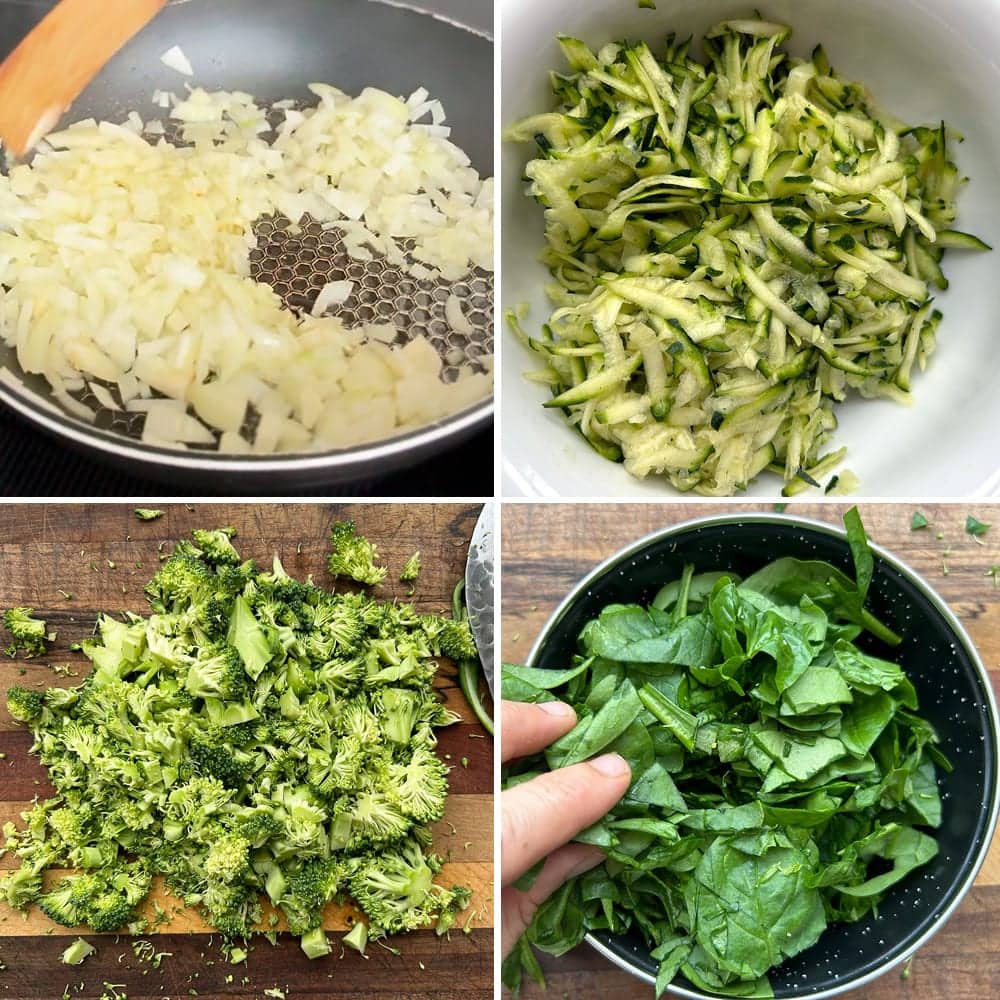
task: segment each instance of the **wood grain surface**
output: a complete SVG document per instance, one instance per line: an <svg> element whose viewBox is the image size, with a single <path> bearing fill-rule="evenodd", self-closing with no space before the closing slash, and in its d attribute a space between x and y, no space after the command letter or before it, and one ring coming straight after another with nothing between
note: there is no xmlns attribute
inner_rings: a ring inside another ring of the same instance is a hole
<svg viewBox="0 0 1000 1000"><path fill-rule="evenodd" d="M506 662L523 662L549 615L584 574L629 543L659 528L700 516L745 511L774 511L774 504L691 502L683 504L583 504L577 505L505 504L502 517L502 655ZM950 605L969 632L989 670L995 692L1000 690L1000 582L989 574L991 567L1000 566L1000 505L930 504L859 504L869 535L923 575ZM978 880L950 921L915 956L906 979L893 970L868 986L842 995L847 1000L978 1000L1000 996L1000 838L996 838ZM585 945L558 959L542 956L549 986L545 995L529 982L522 995L528 1000L544 997L601 998L652 997L652 988L612 965ZM791 503L786 512L838 524L849 504ZM994 526L978 543L964 531L968 514ZM910 531L911 516L920 509L932 523L929 529Z"/></svg>
<svg viewBox="0 0 1000 1000"><path fill-rule="evenodd" d="M97 612L148 611L142 587L159 565L159 555L196 527L235 526L238 551L266 566L276 551L290 575L330 586L326 565L329 525L350 516L377 547L391 574L373 593L384 600L410 599L421 612L450 612L451 592L463 571L480 504L260 505L162 505L166 516L153 522L139 523L130 506L100 505L0 505L0 607L30 606L59 634L48 656L37 660L0 660L0 756L0 824L17 818L34 797L52 794L44 769L28 753L31 736L7 715L4 694L12 684L43 687L79 684L90 663L67 647L91 634ZM485 998L493 995L493 746L464 701L451 666L444 663L435 684L463 721L440 732L439 751L453 764L447 813L435 831L435 849L447 860L440 880L473 888L471 933L459 929L440 939L431 929L392 939L400 954L371 945L367 959L348 949L342 960L335 933L333 955L310 963L290 935L279 935L277 947L255 938L248 962L234 967L224 960L201 917L161 890L156 895L172 918L152 939L157 951L173 953L157 970L135 958L129 937L84 934L99 950L78 968L59 963L70 933L35 911L26 920L0 905L0 1000L58 1000L69 983L72 998L97 1000L111 983L130 1000L171 997L262 997L275 988L288 997ZM421 550L423 567L411 598L398 572L414 551ZM350 908L328 907L324 923L329 931L343 930ZM79 677L58 677L50 668L66 663ZM0 858L0 870L17 866L16 858Z"/></svg>

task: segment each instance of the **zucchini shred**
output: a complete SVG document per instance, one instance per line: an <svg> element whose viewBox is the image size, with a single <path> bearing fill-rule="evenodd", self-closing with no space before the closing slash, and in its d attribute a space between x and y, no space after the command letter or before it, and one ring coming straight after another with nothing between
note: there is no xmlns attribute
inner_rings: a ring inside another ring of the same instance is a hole
<svg viewBox="0 0 1000 1000"><path fill-rule="evenodd" d="M538 334L527 334L516 309L506 315L516 337L544 363L525 377L548 386L554 396L543 405L560 410L602 456L623 463L635 477L664 476L676 489L714 496L734 495L767 469L783 478L785 496L816 486L842 461L847 449L826 451L837 425L835 406L850 394L909 403L913 373L927 366L942 316L930 294L948 287L941 265L945 249L990 250L979 238L952 229L963 179L949 154L946 126L912 128L873 108L865 88L836 76L821 46L804 62L782 51L791 28L754 19L721 22L703 37L704 64L689 55L690 42L670 35L660 57L644 42L612 42L594 53L578 38L558 38L571 72L550 74L558 109L520 120L506 131L507 140L535 143L539 154L526 165L527 194L544 206L546 245L541 257L553 279L545 288L554 310ZM841 473L840 489L855 477Z"/></svg>

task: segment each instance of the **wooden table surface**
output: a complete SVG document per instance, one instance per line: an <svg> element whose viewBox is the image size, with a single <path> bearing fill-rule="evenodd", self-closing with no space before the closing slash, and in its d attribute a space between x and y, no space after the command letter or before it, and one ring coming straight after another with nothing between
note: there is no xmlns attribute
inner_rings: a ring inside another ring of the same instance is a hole
<svg viewBox="0 0 1000 1000"><path fill-rule="evenodd" d="M505 504L502 519L502 655L505 662L523 662L548 616L584 574L630 542L661 527L700 516L751 510L774 511L774 504L703 503L699 504L583 505ZM957 614L975 642L990 673L995 691L1000 691L1000 590L987 572L1000 561L1000 505L922 504L859 504L868 534L926 577ZM996 838L978 880L949 922L916 954L906 980L894 969L865 988L844 994L845 1000L983 1000L1000 996L1000 838ZM652 989L583 945L559 959L541 956L549 983L547 995L529 982L522 995L528 1000L542 998L652 997ZM847 504L792 503L787 512L839 524ZM968 513L993 526L979 544L964 531ZM911 532L910 519L920 509L932 523L931 528Z"/></svg>
<svg viewBox="0 0 1000 1000"><path fill-rule="evenodd" d="M48 656L40 659L0 662L0 755L0 823L15 819L33 797L52 793L43 768L28 753L31 735L8 716L4 694L12 684L43 687L81 683L79 678L56 677L49 665L66 663L83 676L90 664L67 646L90 635L97 612L148 611L142 588L159 564L158 555L196 527L236 526L240 554L267 566L276 551L291 576L330 585L326 564L330 523L352 516L361 532L375 542L391 573L374 593L382 599L407 599L408 586L398 582L399 569L414 550L421 550L423 567L412 601L421 612L450 610L452 588L461 576L480 505L291 505L170 505L161 520L139 523L129 505L0 505L0 607L31 606L59 635ZM439 939L431 928L392 940L400 955L370 944L367 960L349 949L342 960L335 933L333 955L310 963L290 934L281 934L276 948L256 937L247 963L234 966L222 959L207 927L193 911L184 910L152 937L157 951L172 952L158 971L136 960L128 937L84 934L99 950L78 968L62 965L59 956L76 933L53 924L36 910L27 921L0 905L0 1000L57 1000L70 983L73 1000L97 1000L110 982L131 1000L172 997L262 997L275 987L288 997L487 998L493 994L493 747L467 706L450 667L442 667L436 683L448 704L464 721L440 732L439 751L452 759L451 792L444 821L435 828L435 850L447 859L441 881L474 888L472 931ZM324 923L330 931L344 930L347 911L330 906ZM0 869L17 867L16 858L2 857Z"/></svg>

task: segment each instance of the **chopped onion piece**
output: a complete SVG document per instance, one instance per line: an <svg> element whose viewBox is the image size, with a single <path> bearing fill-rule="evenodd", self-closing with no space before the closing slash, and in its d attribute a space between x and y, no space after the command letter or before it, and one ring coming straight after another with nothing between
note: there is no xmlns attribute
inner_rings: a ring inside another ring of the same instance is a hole
<svg viewBox="0 0 1000 1000"><path fill-rule="evenodd" d="M187 76L192 76L194 72L190 62L178 44L169 49L160 56L160 61L169 68Z"/></svg>
<svg viewBox="0 0 1000 1000"><path fill-rule="evenodd" d="M343 304L352 294L354 287L354 281L335 281L327 284L321 289L312 309L312 315L319 318L331 307Z"/></svg>
<svg viewBox="0 0 1000 1000"><path fill-rule="evenodd" d="M465 335L471 335L475 330L463 312L461 302L457 296L451 293L446 302L445 312L447 321L452 330L457 333Z"/></svg>

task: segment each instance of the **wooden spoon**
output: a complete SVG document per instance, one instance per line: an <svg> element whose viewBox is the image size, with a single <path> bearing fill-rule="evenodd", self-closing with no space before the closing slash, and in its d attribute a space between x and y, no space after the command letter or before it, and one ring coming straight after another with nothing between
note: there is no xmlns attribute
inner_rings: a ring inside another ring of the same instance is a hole
<svg viewBox="0 0 1000 1000"><path fill-rule="evenodd" d="M167 0L61 0L28 35L0 66L0 136L6 148L18 158L23 156L56 125L69 106L117 51L157 14Z"/></svg>

